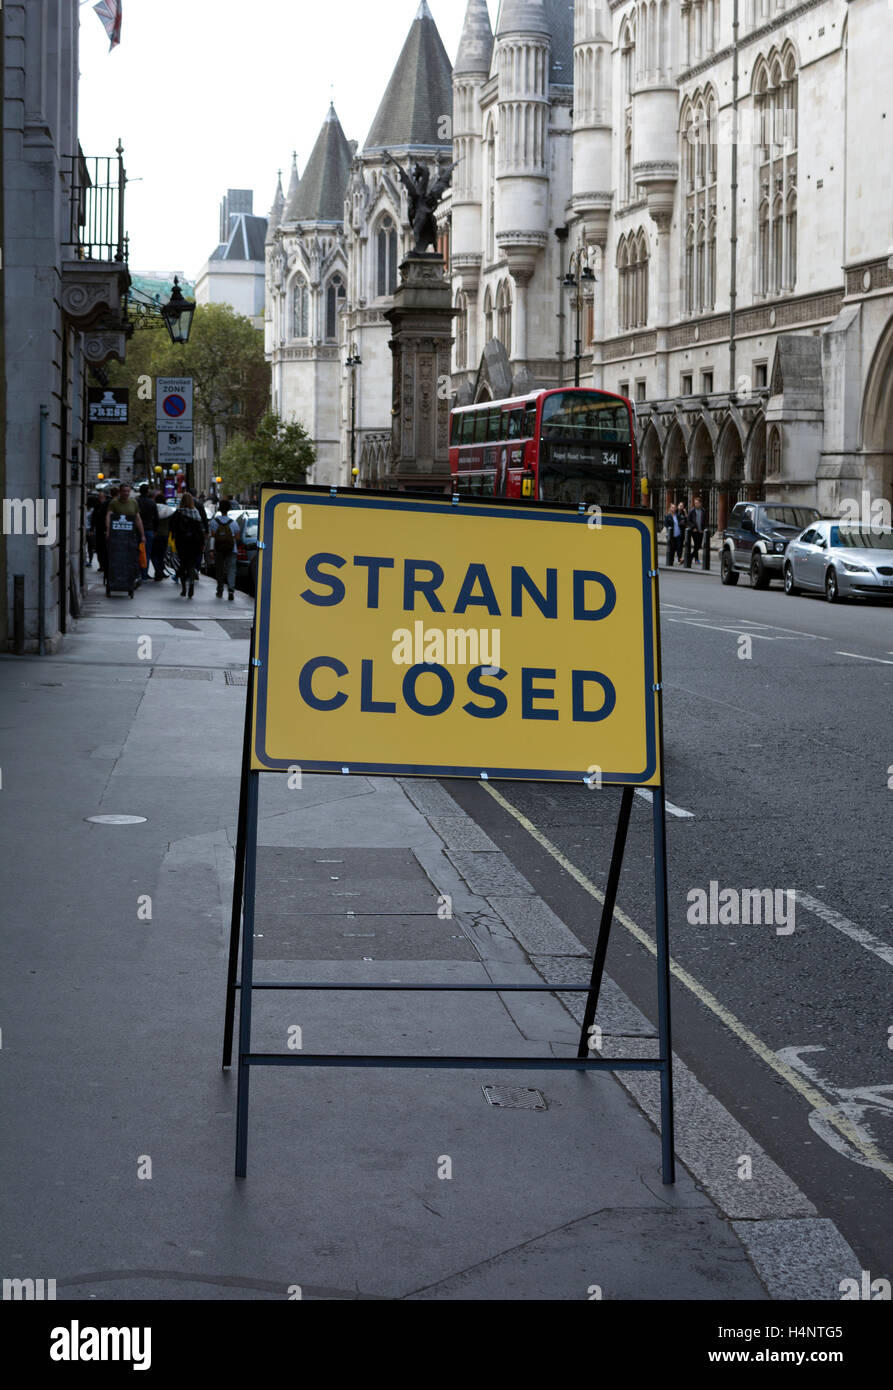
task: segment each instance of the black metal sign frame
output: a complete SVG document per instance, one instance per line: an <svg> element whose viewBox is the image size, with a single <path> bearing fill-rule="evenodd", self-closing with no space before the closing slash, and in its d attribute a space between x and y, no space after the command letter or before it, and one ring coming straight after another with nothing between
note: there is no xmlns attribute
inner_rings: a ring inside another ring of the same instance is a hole
<svg viewBox="0 0 893 1390"><path fill-rule="evenodd" d="M548 1070L656 1071L660 1074L661 1152L662 1181L667 1185L675 1182L674 1130L665 792L663 782L651 788L655 909L659 1056L655 1058L593 1058L590 1054L590 1034L597 1008L636 785L624 784L596 945L589 980L581 984L453 983L347 983L343 981L254 981L254 928L260 771L251 769L251 738L256 666L251 658L247 686L226 995L222 1069L232 1066L236 995L240 1000L237 1078L235 1177L242 1180L247 1174L250 1071L254 1066L279 1066ZM576 1057L435 1056L431 1055L263 1053L251 1051L252 996L254 991L389 991L524 993L585 993L586 1002ZM656 690L658 702L658 732L661 778L664 766L658 572L652 571L656 633ZM250 646L254 653L254 626Z"/></svg>

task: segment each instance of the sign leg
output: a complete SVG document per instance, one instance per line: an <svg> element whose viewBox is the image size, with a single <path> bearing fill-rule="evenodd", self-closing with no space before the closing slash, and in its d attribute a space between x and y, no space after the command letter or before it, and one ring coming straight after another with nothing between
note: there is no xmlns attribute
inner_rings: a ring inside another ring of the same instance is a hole
<svg viewBox="0 0 893 1390"><path fill-rule="evenodd" d="M253 967L254 913L255 903L259 772L249 773L246 813L246 836L240 1003L235 1176L244 1179L247 1169L247 1157L249 1082L250 1068L245 1059L250 1050Z"/></svg>
<svg viewBox="0 0 893 1390"><path fill-rule="evenodd" d="M660 1053L663 1063L661 1071L661 1115L662 1179L665 1184L675 1183L671 1021L670 1006L670 965L668 913L665 800L664 787L653 788L653 840L654 848L656 936L658 979L658 1024Z"/></svg>
<svg viewBox="0 0 893 1390"><path fill-rule="evenodd" d="M249 674L247 686L237 831L228 967L222 1069L231 1067L235 1004L237 965L238 961L245 864L248 780L250 776L250 735L253 700L253 678L254 667L249 663ZM253 627L248 651L253 652Z"/></svg>
<svg viewBox="0 0 893 1390"><path fill-rule="evenodd" d="M587 998L577 1056L585 1059L589 1050L589 1029L594 1021L605 962L633 800L634 786L624 786L622 794L621 805L615 835L615 839L592 970L590 988Z"/></svg>

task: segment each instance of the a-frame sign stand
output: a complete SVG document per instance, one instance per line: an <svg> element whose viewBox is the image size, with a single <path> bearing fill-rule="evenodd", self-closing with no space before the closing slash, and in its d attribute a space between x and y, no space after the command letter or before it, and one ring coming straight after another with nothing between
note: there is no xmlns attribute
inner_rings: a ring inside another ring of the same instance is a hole
<svg viewBox="0 0 893 1390"><path fill-rule="evenodd" d="M342 981L254 981L254 923L260 769L252 764L258 670L266 659L258 656L253 627L245 720L228 969L222 1066L227 1070L232 1062L236 994L240 996L235 1177L246 1177L247 1163L250 1071L254 1066L278 1066L548 1070L656 1071L660 1074L662 1182L675 1182L665 794L663 772L659 623L656 564L647 569L654 639L651 693L654 697L656 766L660 769L660 781L647 781L652 797L652 816L659 1055L654 1058L592 1057L589 1033L595 1019L635 791L645 780L627 779L622 786L620 808L590 978L586 983L485 983L451 984L411 983L361 984ZM509 992L585 993L586 1002L577 1053L575 1057L532 1057L274 1053L256 1053L251 1050L252 995L255 990L294 991L336 991ZM263 596L259 583L256 623L264 620L263 599L270 600L271 536L274 526L261 524ZM319 494L335 505L347 500L340 489L306 488L288 490L286 500L296 497L305 506ZM396 771L376 765L354 763L350 768L335 765L337 759L328 764L302 763L303 770L366 773ZM392 509L411 502L411 494L358 494L344 490L355 506L363 498L387 497ZM426 775L450 776L450 771L426 768ZM656 554L652 532L652 557Z"/></svg>

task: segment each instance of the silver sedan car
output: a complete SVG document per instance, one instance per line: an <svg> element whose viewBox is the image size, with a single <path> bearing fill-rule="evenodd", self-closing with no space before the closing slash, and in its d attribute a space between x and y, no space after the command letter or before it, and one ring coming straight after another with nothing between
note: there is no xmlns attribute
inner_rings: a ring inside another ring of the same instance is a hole
<svg viewBox="0 0 893 1390"><path fill-rule="evenodd" d="M893 528L868 526L825 519L814 523L788 544L785 554L783 574L785 593L794 595L801 591L823 592L830 603L857 597L873 597L893 599Z"/></svg>

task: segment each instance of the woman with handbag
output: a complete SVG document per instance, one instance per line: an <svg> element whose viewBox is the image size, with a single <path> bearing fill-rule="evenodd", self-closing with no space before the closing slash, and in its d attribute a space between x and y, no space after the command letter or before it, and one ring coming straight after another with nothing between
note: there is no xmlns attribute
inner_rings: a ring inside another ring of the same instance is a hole
<svg viewBox="0 0 893 1390"><path fill-rule="evenodd" d="M194 595L195 572L204 548L204 530L199 512L190 493L184 492L178 509L170 520L170 533L175 543L181 587L181 596L187 596L191 599Z"/></svg>

